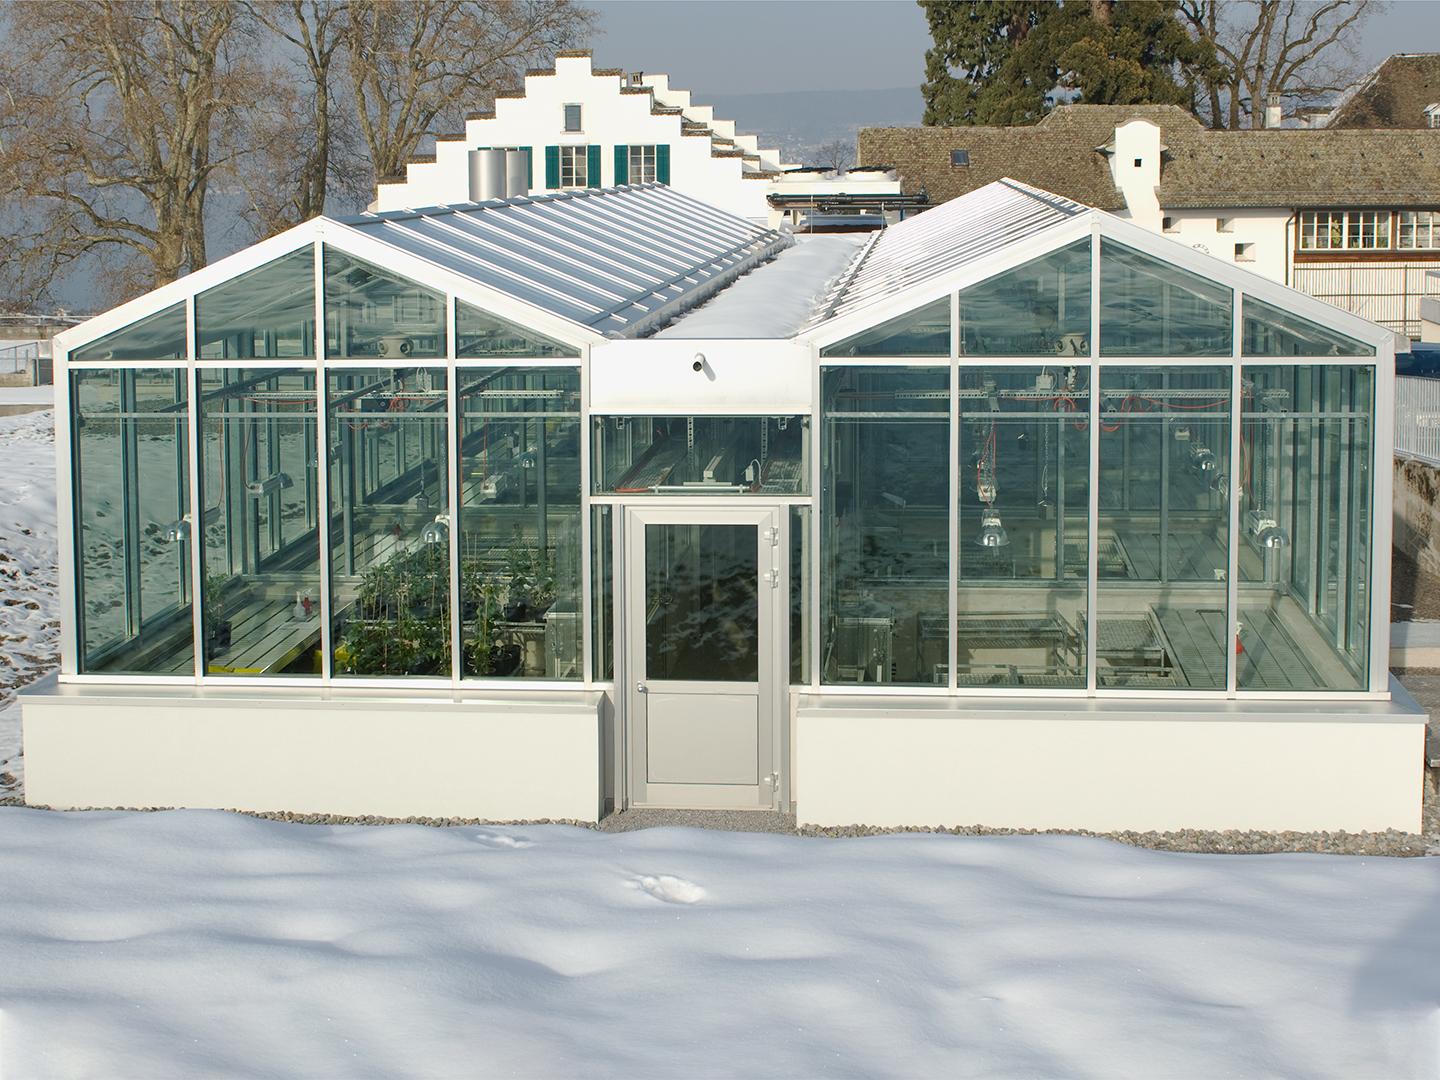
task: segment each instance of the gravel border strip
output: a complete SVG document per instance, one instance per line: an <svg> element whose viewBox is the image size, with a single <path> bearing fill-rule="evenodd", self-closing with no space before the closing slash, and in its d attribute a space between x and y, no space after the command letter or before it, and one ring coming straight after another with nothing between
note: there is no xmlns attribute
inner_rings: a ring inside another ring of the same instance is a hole
<svg viewBox="0 0 1440 1080"><path fill-rule="evenodd" d="M1159 832L1022 829L979 826L887 827L858 825L824 827L802 824L794 832L802 838L837 839L913 833L926 833L968 836L1080 836L1109 840L1139 848L1184 853L1235 854L1311 853L1385 857L1419 857L1440 853L1425 836L1391 830L1383 832L1269 832L1253 830L1185 830ZM596 823L570 819L494 820L463 818L356 816L314 813L268 812L228 809L224 812L267 820L314 825L361 825L370 826L412 824L430 827L564 825L604 832ZM153 807L72 807L74 812L105 811L155 812L177 808ZM59 813L71 812L47 806L32 806L13 796L0 798L0 807L19 806Z"/></svg>

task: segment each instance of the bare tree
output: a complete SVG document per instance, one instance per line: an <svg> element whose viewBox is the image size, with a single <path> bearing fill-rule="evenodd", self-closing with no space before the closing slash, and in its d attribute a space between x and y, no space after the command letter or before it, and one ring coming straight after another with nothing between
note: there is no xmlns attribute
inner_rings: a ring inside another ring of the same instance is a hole
<svg viewBox="0 0 1440 1080"><path fill-rule="evenodd" d="M1293 108L1319 100L1351 83L1362 70L1353 50L1358 28L1379 6L1371 0L1183 0L1181 11L1196 37L1213 45L1222 68L1214 73L1202 73L1199 80L1212 128L1263 127L1264 109L1272 97Z"/></svg>
<svg viewBox="0 0 1440 1080"><path fill-rule="evenodd" d="M11 203L3 224L8 253L0 286L32 302L73 262L88 255L111 255L116 272L107 281L113 300L167 281L206 263L205 204L212 177L229 159L221 137L222 117L255 94L247 40L236 7L225 0L52 0L43 4L12 5L6 16L7 46L0 59L0 153L0 184Z"/></svg>
<svg viewBox="0 0 1440 1080"><path fill-rule="evenodd" d="M853 143L840 139L836 139L817 148L815 152L817 163L837 172L845 172L853 165L856 159L856 152Z"/></svg>
<svg viewBox="0 0 1440 1080"><path fill-rule="evenodd" d="M458 124L465 112L490 105L497 91L519 83L526 69L550 63L556 51L584 42L594 21L594 12L568 0L486 0L483 4L458 0L413 0L404 4L378 0L350 0L346 5L345 37L350 85L358 122L377 178L397 175L438 123Z"/></svg>
<svg viewBox="0 0 1440 1080"><path fill-rule="evenodd" d="M348 103L336 86L347 16L344 0L244 0L255 20L287 47L281 61L267 74L265 95L246 114L245 142L250 151L237 162L236 174L247 200L247 214L259 235L268 236L325 212L327 201L333 194L357 202L372 184L357 130L343 121Z"/></svg>

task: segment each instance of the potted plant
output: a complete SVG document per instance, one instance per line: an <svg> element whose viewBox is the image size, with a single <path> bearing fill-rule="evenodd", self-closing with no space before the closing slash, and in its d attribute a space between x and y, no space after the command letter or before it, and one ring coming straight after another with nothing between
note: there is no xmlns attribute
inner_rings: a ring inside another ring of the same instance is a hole
<svg viewBox="0 0 1440 1080"><path fill-rule="evenodd" d="M202 614L204 633L205 658L207 662L228 651L231 646L232 626L227 614L225 590L229 580L227 576L212 574L206 566L202 573Z"/></svg>

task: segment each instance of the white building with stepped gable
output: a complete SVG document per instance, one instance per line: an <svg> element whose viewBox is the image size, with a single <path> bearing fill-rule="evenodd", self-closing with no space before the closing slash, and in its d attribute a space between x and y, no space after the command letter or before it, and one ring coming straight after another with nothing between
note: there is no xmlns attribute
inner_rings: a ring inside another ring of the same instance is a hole
<svg viewBox="0 0 1440 1080"><path fill-rule="evenodd" d="M734 122L717 118L712 107L693 102L691 92L671 87L669 75L595 68L588 50L559 53L554 68L529 72L520 90L498 94L492 110L470 114L462 134L437 137L433 153L413 158L402 176L382 178L372 210L389 211L579 189L659 182L715 207L773 228L788 221L804 226L803 214L816 211L834 229L836 217L872 211L861 224L873 228L876 211L896 216L926 200L901 194L899 177L884 166L842 173L806 165L786 165L778 150L761 146L758 136L739 133Z"/></svg>

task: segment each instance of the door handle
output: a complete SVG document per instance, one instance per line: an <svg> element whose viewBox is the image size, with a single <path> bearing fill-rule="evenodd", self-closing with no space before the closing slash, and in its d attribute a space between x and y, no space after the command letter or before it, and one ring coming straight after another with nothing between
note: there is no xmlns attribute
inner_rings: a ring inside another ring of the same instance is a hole
<svg viewBox="0 0 1440 1080"><path fill-rule="evenodd" d="M643 682L637 682L635 688L637 692L643 694L647 692L647 685Z"/></svg>

